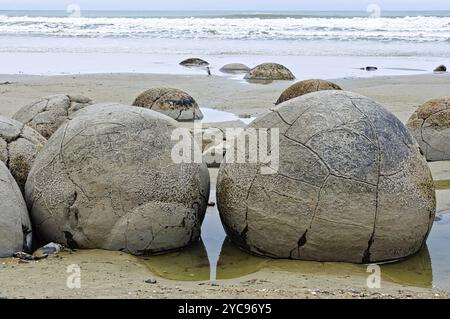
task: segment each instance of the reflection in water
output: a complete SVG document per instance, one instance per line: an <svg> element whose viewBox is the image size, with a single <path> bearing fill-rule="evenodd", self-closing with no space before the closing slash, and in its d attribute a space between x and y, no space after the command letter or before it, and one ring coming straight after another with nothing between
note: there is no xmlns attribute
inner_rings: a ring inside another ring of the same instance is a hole
<svg viewBox="0 0 450 319"><path fill-rule="evenodd" d="M146 258L145 262L152 272L164 278L175 280L194 281L221 280L237 278L263 270L295 272L301 274L324 274L342 277L349 276L361 276L363 281L367 277L366 266L354 264L270 259L249 254L239 249L227 238L220 222L220 218L216 207L209 207L202 228L202 237L203 241L178 252L165 255ZM450 214L440 216L440 219L436 220L426 246L418 253L402 261L381 265L382 280L400 284L428 288L433 286L442 289L450 291L450 252L448 248L450 241Z"/></svg>
<svg viewBox="0 0 450 319"><path fill-rule="evenodd" d="M450 189L450 180L435 180L434 183L436 190L446 190Z"/></svg>

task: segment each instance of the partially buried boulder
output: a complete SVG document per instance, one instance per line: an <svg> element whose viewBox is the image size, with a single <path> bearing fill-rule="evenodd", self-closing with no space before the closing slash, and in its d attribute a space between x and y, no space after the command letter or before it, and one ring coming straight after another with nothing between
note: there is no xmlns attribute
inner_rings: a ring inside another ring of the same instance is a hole
<svg viewBox="0 0 450 319"><path fill-rule="evenodd" d="M441 72L445 72L447 71L447 67L445 65L441 65L437 67L434 69L434 72L438 72L437 73Z"/></svg>
<svg viewBox="0 0 450 319"><path fill-rule="evenodd" d="M40 133L44 137L48 139L71 114L93 103L90 99L83 96L73 95L65 95L61 94L47 97L40 99L29 104L20 109L12 118L31 127Z"/></svg>
<svg viewBox="0 0 450 319"><path fill-rule="evenodd" d="M236 244L253 253L278 258L286 258L321 261L336 261L366 263L396 260L416 253L424 244L434 220L436 204L434 187L431 173L417 143L405 127L398 119L379 104L363 96L343 91L320 91L290 100L282 104L275 110L255 120L243 134L249 134L250 129L262 129L273 128L278 130L279 161L274 160L271 171L261 163L237 161L233 158L243 151L236 145L233 152L228 152L220 167L217 184L217 199L222 221L229 236ZM271 143L272 154L276 150Z"/></svg>
<svg viewBox="0 0 450 319"><path fill-rule="evenodd" d="M32 244L32 229L26 205L20 190L12 176L3 162L0 161L0 258L5 257L11 257L14 253L24 251L29 252Z"/></svg>
<svg viewBox="0 0 450 319"><path fill-rule="evenodd" d="M227 64L223 66L220 70L222 73L235 74L243 73L247 73L250 69L249 67L243 64L239 63L230 63L232 64Z"/></svg>
<svg viewBox="0 0 450 319"><path fill-rule="evenodd" d="M38 132L22 123L6 117L0 116L0 159L8 168L22 191L24 191L24 187L30 170L36 156L46 143L46 139L39 134Z"/></svg>
<svg viewBox="0 0 450 319"><path fill-rule="evenodd" d="M202 120L203 115L199 108L199 107L194 98L185 92L178 89L170 88L153 88L144 92L137 97L133 103L133 106L141 107L153 110L168 116L178 121L187 121Z"/></svg>
<svg viewBox="0 0 450 319"><path fill-rule="evenodd" d="M198 58L188 58L179 63L180 65L185 66L191 67L194 66L208 66L209 64L208 62L202 59Z"/></svg>
<svg viewBox="0 0 450 319"><path fill-rule="evenodd" d="M295 77L290 70L282 65L275 63L264 63L259 65L252 69L246 74L245 79L252 80L291 80L295 79Z"/></svg>
<svg viewBox="0 0 450 319"><path fill-rule="evenodd" d="M435 161L450 160L450 97L444 97L428 101L418 108L409 119L407 123L407 126L418 142L428 161Z"/></svg>
<svg viewBox="0 0 450 319"><path fill-rule="evenodd" d="M53 135L35 161L26 184L26 197L35 225L35 229L43 242L55 242L71 248L96 248L125 251L137 255L155 254L181 248L199 239L201 225L207 205L209 193L209 175L205 164L177 162L172 157L172 150L177 142L171 139L172 131L178 128L177 122L159 113L145 109L117 104L99 104L87 107L75 114ZM192 136L188 133L190 139L184 142L198 147L192 140Z"/></svg>
<svg viewBox="0 0 450 319"><path fill-rule="evenodd" d="M294 84L288 88L282 93L278 99L275 104L277 105L288 100L310 93L318 91L327 90L342 90L338 85L328 81L317 79L312 79L310 80L306 80L298 82Z"/></svg>

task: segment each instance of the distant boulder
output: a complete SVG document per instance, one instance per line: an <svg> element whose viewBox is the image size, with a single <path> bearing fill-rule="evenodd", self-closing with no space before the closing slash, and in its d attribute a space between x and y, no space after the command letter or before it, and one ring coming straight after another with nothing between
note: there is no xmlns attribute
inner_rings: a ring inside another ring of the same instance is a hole
<svg viewBox="0 0 450 319"><path fill-rule="evenodd" d="M187 67L194 66L208 66L209 64L208 62L202 59L198 58L189 58L185 60L181 61L183 62L178 63L183 66L189 66Z"/></svg>
<svg viewBox="0 0 450 319"><path fill-rule="evenodd" d="M370 71L377 71L378 69L378 67L372 66L368 66L361 68L361 70Z"/></svg>
<svg viewBox="0 0 450 319"><path fill-rule="evenodd" d="M264 63L259 65L252 69L246 74L245 79L250 80L292 80L296 78L289 69L282 65L275 63Z"/></svg>
<svg viewBox="0 0 450 319"><path fill-rule="evenodd" d="M439 66L433 70L435 71L433 72L445 72L447 71L447 67L445 65L441 65Z"/></svg>
<svg viewBox="0 0 450 319"><path fill-rule="evenodd" d="M223 66L220 70L223 73L234 74L243 73L247 73L250 69L249 67L243 64L239 63L230 63L232 64L227 64Z"/></svg>

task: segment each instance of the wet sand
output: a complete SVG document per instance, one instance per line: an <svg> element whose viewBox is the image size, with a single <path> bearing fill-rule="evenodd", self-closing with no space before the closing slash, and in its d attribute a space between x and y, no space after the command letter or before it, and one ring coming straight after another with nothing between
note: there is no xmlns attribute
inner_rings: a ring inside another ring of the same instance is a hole
<svg viewBox="0 0 450 319"><path fill-rule="evenodd" d="M425 262L419 276L412 281L399 275L402 271L387 271L382 281L382 289L368 289L366 285L367 274L361 266L344 264L271 262L242 255L228 247L228 253L222 246L222 258L241 256L245 259L250 258L245 265L255 270L228 275L224 265L233 264L234 260L220 261L217 275L219 279L213 286L208 280L208 262L204 249L190 258L193 271L183 269L186 273L194 275L189 281L178 278L168 279L170 272L164 273L164 264L170 270L171 256L157 259L151 257L147 260L122 253L93 250L70 252L64 252L55 257L37 262L21 263L16 259L0 259L0 296L11 298L184 298L333 298L450 298L450 294L432 288L431 261ZM120 102L129 105L138 94L149 87L168 86L182 89L190 93L201 106L230 112L239 115L257 116L268 110L281 93L291 82L277 82L265 85L252 84L224 77L164 75L116 74L58 76L50 77L0 75L0 114L10 116L21 107L37 98L53 94L83 94L99 102ZM419 76L389 77L366 79L340 79L334 81L345 89L366 95L382 103L404 122L417 106L432 98L448 95L450 75L421 75ZM429 163L437 184L438 213L442 215L450 210L450 162ZM70 289L66 287L67 267L73 263L81 266L81 289ZM217 170L211 170L213 185ZM144 283L149 279L156 279L156 284Z"/></svg>

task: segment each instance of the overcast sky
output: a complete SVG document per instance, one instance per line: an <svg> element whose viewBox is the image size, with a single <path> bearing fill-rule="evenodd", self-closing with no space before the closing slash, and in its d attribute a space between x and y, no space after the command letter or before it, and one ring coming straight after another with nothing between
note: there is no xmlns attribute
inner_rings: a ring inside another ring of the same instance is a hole
<svg viewBox="0 0 450 319"><path fill-rule="evenodd" d="M357 0L188 0L81 0L0 0L0 10L15 9L39 9L46 10L50 9L63 10L70 4L75 3L85 10L199 10L277 10L281 11L286 10L350 10L361 11L366 9L368 4L375 3L379 5L382 10L450 10L450 0Z"/></svg>

